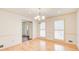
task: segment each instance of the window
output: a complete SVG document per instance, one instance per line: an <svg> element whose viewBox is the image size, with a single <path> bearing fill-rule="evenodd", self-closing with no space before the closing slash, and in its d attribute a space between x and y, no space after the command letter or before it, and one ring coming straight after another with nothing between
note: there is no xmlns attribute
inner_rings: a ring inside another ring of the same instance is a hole
<svg viewBox="0 0 79 59"><path fill-rule="evenodd" d="M64 20L58 20L54 22L54 38L57 39L63 40L64 38Z"/></svg>
<svg viewBox="0 0 79 59"><path fill-rule="evenodd" d="M45 22L43 21L44 22L40 22L40 35L41 37L45 37L45 33L46 35L45 30Z"/></svg>

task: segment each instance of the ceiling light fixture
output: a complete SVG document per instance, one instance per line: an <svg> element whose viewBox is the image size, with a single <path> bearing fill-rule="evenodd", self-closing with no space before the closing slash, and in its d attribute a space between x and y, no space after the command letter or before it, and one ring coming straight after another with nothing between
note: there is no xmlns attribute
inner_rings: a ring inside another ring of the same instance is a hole
<svg viewBox="0 0 79 59"><path fill-rule="evenodd" d="M35 19L41 21L41 20L45 20L45 16L42 16L41 13L41 8L38 8L38 16L35 17Z"/></svg>

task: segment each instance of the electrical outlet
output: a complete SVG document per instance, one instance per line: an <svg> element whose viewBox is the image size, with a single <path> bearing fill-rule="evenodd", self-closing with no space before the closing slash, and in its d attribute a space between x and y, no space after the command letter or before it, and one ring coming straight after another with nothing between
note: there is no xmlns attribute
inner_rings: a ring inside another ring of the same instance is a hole
<svg viewBox="0 0 79 59"><path fill-rule="evenodd" d="M3 48L3 45L0 45L0 48Z"/></svg>
<svg viewBox="0 0 79 59"><path fill-rule="evenodd" d="M69 42L74 42L70 40L69 40Z"/></svg>

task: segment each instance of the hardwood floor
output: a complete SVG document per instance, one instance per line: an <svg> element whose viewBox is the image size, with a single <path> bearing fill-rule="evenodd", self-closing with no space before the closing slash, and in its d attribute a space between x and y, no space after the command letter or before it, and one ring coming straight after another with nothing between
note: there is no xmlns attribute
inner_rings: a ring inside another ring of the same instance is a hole
<svg viewBox="0 0 79 59"><path fill-rule="evenodd" d="M46 40L34 39L35 40L30 40L17 45L9 48L3 49L0 51L78 51L77 47L73 44L69 44L62 42L54 41L50 40Z"/></svg>

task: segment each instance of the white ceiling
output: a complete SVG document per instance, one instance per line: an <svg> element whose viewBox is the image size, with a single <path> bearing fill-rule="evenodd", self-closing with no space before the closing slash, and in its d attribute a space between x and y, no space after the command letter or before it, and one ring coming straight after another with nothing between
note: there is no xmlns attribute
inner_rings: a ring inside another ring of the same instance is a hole
<svg viewBox="0 0 79 59"><path fill-rule="evenodd" d="M75 8L41 8L40 11L42 16L48 17L53 16L55 16L68 13L77 11L77 9ZM24 16L28 19L34 19L35 16L38 16L38 10L39 12L38 8L3 8L4 10L8 11L19 14L19 15L23 15Z"/></svg>

